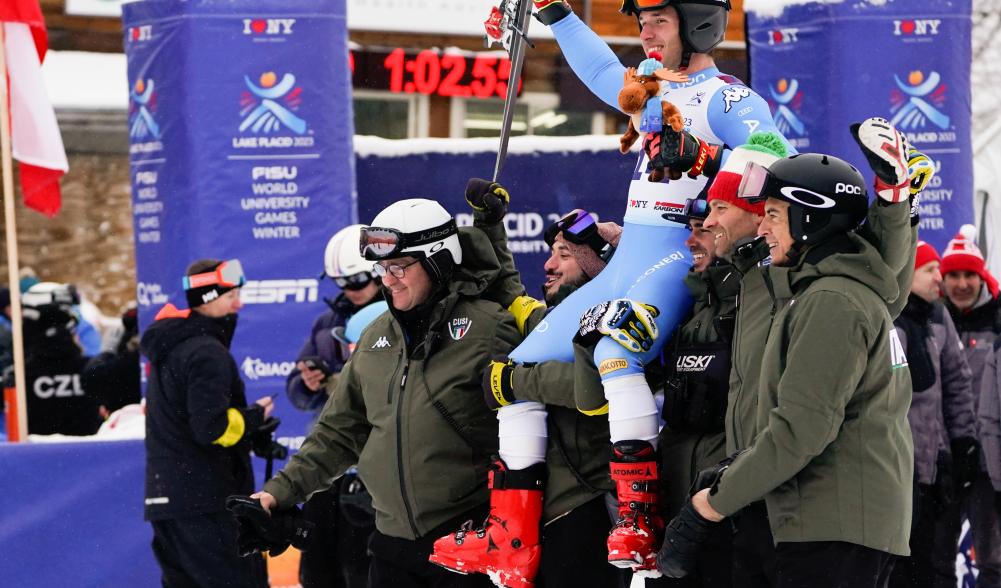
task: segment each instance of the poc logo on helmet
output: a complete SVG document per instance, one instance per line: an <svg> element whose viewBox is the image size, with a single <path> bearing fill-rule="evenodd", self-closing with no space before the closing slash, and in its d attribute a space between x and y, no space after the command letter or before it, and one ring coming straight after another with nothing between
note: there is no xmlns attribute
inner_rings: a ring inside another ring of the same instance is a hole
<svg viewBox="0 0 1001 588"><path fill-rule="evenodd" d="M849 194L860 195L862 194L862 187L855 185L840 182L836 184L835 190L835 194L845 193Z"/></svg>

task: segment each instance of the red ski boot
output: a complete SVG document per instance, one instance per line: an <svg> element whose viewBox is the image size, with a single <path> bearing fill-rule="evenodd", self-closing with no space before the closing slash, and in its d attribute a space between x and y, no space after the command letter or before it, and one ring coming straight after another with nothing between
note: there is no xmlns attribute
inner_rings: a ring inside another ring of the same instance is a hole
<svg viewBox="0 0 1001 588"><path fill-rule="evenodd" d="M489 473L490 513L482 525L474 529L470 520L458 532L438 539L429 561L453 571L461 573L486 573L496 585L508 588L532 588L541 560L540 533L546 465L541 463L522 470L509 470L502 460L497 459Z"/></svg>
<svg viewBox="0 0 1001 588"><path fill-rule="evenodd" d="M656 565L656 557L665 526L659 511L658 482L658 467L655 450L649 442L634 440L616 442L613 446L614 455L610 465L611 478L616 484L619 508L619 517L607 540L609 563L618 567L631 569L640 576L659 577Z"/></svg>

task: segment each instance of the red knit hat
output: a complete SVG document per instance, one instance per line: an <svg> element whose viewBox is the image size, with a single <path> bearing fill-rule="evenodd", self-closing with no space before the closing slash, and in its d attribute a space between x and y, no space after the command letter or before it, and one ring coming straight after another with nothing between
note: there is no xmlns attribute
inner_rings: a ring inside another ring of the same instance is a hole
<svg viewBox="0 0 1001 588"><path fill-rule="evenodd" d="M986 269L984 257L975 242L976 229L973 225L967 224L962 226L957 234L949 243L943 253L940 271L943 275L955 271L967 271L977 274L987 285L992 297L996 298L998 294L998 282Z"/></svg>
<svg viewBox="0 0 1001 588"><path fill-rule="evenodd" d="M941 262L941 259L934 247L925 241L919 240L917 244L916 251L914 268L917 269L933 261Z"/></svg>
<svg viewBox="0 0 1001 588"><path fill-rule="evenodd" d="M784 142L778 134L771 132L756 132L751 134L746 144L734 148L712 182L707 195L708 202L719 199L759 216L764 216L764 200L753 204L736 196L747 163L752 162L767 167L779 159L788 156Z"/></svg>

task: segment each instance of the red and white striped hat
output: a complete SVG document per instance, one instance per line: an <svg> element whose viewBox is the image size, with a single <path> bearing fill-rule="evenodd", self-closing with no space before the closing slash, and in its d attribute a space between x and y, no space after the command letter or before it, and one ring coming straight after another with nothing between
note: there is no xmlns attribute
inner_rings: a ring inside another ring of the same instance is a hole
<svg viewBox="0 0 1001 588"><path fill-rule="evenodd" d="M776 132L756 132L751 134L746 143L733 149L712 182L707 195L708 202L719 199L759 216L764 216L764 201L753 203L738 197L737 193L746 165L751 161L766 168L779 159L788 155L784 142Z"/></svg>
<svg viewBox="0 0 1001 588"><path fill-rule="evenodd" d="M956 235L948 244L942 255L942 260L940 269L943 276L954 271L966 271L978 274L987 285L992 297L998 297L998 282L986 269L985 260L975 241L976 229L973 225L967 224L962 226Z"/></svg>

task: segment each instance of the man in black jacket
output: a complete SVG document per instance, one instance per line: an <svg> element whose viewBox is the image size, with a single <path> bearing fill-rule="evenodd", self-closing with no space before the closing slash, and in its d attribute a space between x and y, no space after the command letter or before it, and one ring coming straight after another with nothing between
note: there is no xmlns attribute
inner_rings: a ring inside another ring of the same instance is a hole
<svg viewBox="0 0 1001 588"><path fill-rule="evenodd" d="M145 517L154 526L153 550L163 573L162 586L242 587L267 586L267 575L263 559L258 554L245 559L238 556L236 521L224 510L227 495L251 492L254 488L249 452L255 441L270 441L270 434L278 420L269 417L273 404L269 397L248 406L236 363L229 350L240 308L239 289L245 281L239 261L198 260L190 265L183 280L189 310L181 311L168 303L142 337L141 350L149 358L151 369L147 391Z"/></svg>

